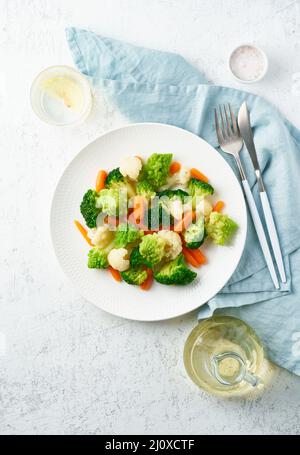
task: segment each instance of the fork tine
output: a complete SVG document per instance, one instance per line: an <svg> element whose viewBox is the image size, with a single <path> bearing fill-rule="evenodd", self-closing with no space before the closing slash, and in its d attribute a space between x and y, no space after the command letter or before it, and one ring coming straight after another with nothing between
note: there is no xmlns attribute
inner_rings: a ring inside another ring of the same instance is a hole
<svg viewBox="0 0 300 455"><path fill-rule="evenodd" d="M214 108L215 127L215 128L219 145L223 142L223 137L219 123L217 110L218 109Z"/></svg>
<svg viewBox="0 0 300 455"><path fill-rule="evenodd" d="M238 133L238 127L237 123L236 118L232 110L230 103L228 103L228 107L230 112L231 119L233 130L236 133Z"/></svg>
<svg viewBox="0 0 300 455"><path fill-rule="evenodd" d="M223 105L224 112L226 121L226 124L228 136L230 136L232 133L232 129L230 120L228 115L227 110L225 105Z"/></svg>
<svg viewBox="0 0 300 455"><path fill-rule="evenodd" d="M224 121L222 109L221 105L219 105L219 111L221 120L222 128L222 134L225 139L226 136L225 123Z"/></svg>

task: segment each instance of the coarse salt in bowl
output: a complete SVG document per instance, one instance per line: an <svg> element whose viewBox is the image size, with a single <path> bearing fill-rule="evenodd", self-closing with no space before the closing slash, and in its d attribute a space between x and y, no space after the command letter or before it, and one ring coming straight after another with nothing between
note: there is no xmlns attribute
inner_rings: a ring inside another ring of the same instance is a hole
<svg viewBox="0 0 300 455"><path fill-rule="evenodd" d="M239 82L246 83L253 83L258 81L262 79L265 75L267 71L268 67L268 60L266 55L259 47L252 45L248 44L244 44L234 49L231 54L229 58L229 68L232 74Z"/></svg>

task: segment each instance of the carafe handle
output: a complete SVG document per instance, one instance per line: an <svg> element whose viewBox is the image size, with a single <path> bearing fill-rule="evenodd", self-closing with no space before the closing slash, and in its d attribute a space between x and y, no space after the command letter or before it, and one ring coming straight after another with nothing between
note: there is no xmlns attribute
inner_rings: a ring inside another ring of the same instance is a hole
<svg viewBox="0 0 300 455"><path fill-rule="evenodd" d="M225 352L212 356L211 361L212 368L212 372L215 378L223 385L232 386L237 384L243 381L245 381L251 385L251 386L256 387L260 381L260 378L256 376L246 369L246 365L242 357L238 354L234 352ZM223 375L220 370L220 363L228 358L231 358L238 362L239 366L239 373L231 380Z"/></svg>

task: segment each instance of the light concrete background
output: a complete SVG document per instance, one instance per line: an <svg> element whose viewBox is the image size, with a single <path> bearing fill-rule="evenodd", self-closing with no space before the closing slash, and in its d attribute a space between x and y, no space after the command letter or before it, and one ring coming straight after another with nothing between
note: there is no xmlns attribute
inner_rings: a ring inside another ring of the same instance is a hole
<svg viewBox="0 0 300 455"><path fill-rule="evenodd" d="M248 434L299 434L300 412L300 379L281 370L271 388L257 401L225 401L208 396L199 390L186 378L181 360L184 341L195 323L195 314L167 322L148 324L122 320L102 312L80 298L60 271L51 247L49 233L49 209L55 184L66 165L81 148L105 131L125 123L124 119L98 95L93 113L84 125L76 128L54 128L40 122L32 113L29 102L29 89L33 78L42 68L55 64L73 64L64 37L64 27L68 25L82 26L106 35L142 45L181 53L201 70L215 83L240 87L231 77L227 69L227 56L233 47L244 42L254 42L264 48L270 59L270 70L265 80L249 89L268 98L300 128L298 81L300 69L299 53L300 49L299 2L290 0L81 0L0 0L0 171L0 236L1 240L0 273L0 434L84 434L89 433L112 434Z"/></svg>

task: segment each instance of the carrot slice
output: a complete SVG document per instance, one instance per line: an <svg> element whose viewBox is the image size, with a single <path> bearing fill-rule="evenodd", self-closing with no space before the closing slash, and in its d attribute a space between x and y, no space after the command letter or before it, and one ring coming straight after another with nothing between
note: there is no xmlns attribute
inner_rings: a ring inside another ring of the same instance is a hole
<svg viewBox="0 0 300 455"><path fill-rule="evenodd" d="M197 178L195 179L201 180L205 182L209 182L207 181L209 180L207 176L206 176L201 172L197 169L196 168L192 168L190 171L192 177Z"/></svg>
<svg viewBox="0 0 300 455"><path fill-rule="evenodd" d="M207 260L204 254L198 249L189 249L190 254L192 254L196 261L201 265L205 264L207 261Z"/></svg>
<svg viewBox="0 0 300 455"><path fill-rule="evenodd" d="M190 250L183 246L182 249L183 254L187 262L193 266L193 267L198 268L200 267L200 265L196 260L193 255L192 255Z"/></svg>
<svg viewBox="0 0 300 455"><path fill-rule="evenodd" d="M108 269L112 276L116 281L121 282L122 280L120 272L113 268L114 267L109 266Z"/></svg>
<svg viewBox="0 0 300 455"><path fill-rule="evenodd" d="M220 212L221 212L225 205L226 204L222 201L218 201L213 208L213 211Z"/></svg>
<svg viewBox="0 0 300 455"><path fill-rule="evenodd" d="M140 288L143 290L149 290L152 285L153 281L153 271L150 269L147 270L148 275L147 279L140 285Z"/></svg>
<svg viewBox="0 0 300 455"><path fill-rule="evenodd" d="M181 167L181 164L179 162L175 162L175 161L171 163L169 170L170 175L172 175L177 172L180 171Z"/></svg>
<svg viewBox="0 0 300 455"><path fill-rule="evenodd" d="M78 220L74 220L74 223L77 228L85 239L88 242L90 246L94 246L93 245L90 238L88 237L88 233L87 231Z"/></svg>
<svg viewBox="0 0 300 455"><path fill-rule="evenodd" d="M177 232L181 232L188 227L191 222L196 218L196 213L193 211L189 211L191 212L187 212L183 217L174 227L174 231Z"/></svg>
<svg viewBox="0 0 300 455"><path fill-rule="evenodd" d="M101 191L105 186L105 182L107 175L107 174L104 170L100 170L98 173L96 181L96 185L95 188L97 192Z"/></svg>

